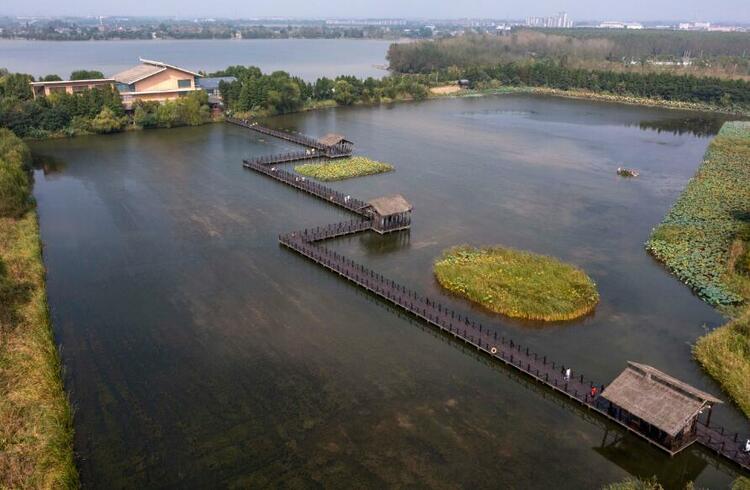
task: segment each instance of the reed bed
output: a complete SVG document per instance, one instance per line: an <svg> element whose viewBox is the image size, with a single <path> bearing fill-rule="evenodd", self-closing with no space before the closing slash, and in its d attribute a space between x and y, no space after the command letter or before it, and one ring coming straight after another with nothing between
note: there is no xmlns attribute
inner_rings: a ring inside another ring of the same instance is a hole
<svg viewBox="0 0 750 490"><path fill-rule="evenodd" d="M550 321L571 320L592 312L600 299L594 281L582 270L552 257L497 246L478 248L465 245L446 250L434 264L434 273L439 283L448 290L490 310L511 317L533 320Z"/></svg>

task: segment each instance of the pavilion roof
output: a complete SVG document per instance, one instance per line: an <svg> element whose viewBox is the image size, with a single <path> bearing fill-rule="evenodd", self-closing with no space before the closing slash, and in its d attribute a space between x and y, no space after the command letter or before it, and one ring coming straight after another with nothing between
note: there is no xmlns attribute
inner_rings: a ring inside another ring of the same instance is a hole
<svg viewBox="0 0 750 490"><path fill-rule="evenodd" d="M322 145L329 146L334 146L343 142L352 143L343 136L343 135L335 133L329 133L318 140Z"/></svg>
<svg viewBox="0 0 750 490"><path fill-rule="evenodd" d="M719 399L672 377L650 366L629 361L628 366L602 393L603 397L627 411L672 436L676 436L706 404L722 403Z"/></svg>
<svg viewBox="0 0 750 490"><path fill-rule="evenodd" d="M406 212L412 210L412 206L400 193L395 195L382 197L371 200L367 203L380 215L385 216Z"/></svg>

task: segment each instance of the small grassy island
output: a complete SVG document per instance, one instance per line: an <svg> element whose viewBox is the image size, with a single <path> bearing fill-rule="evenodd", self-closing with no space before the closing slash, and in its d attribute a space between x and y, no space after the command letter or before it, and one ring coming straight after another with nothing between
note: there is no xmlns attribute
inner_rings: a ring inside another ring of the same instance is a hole
<svg viewBox="0 0 750 490"><path fill-rule="evenodd" d="M446 250L436 262L434 268L437 280L445 288L485 307L492 311L512 317L534 320L553 321L571 320L593 311L600 298L594 282L583 270L550 257L503 247L490 247L478 248L467 246L460 246Z"/></svg>
<svg viewBox="0 0 750 490"><path fill-rule="evenodd" d="M394 169L392 165L372 160L368 158L360 156L356 156L324 163L305 164L293 167L295 171L300 174L309 177L322 181L337 181L356 177L389 172Z"/></svg>
<svg viewBox="0 0 750 490"><path fill-rule="evenodd" d="M750 306L750 214L750 122L727 122L712 142L697 173L659 226L655 229L646 245L649 252L666 265L672 273L689 286L702 298L732 318L730 322L699 339L693 350L695 356L711 376L717 379L746 415L750 418Z"/></svg>

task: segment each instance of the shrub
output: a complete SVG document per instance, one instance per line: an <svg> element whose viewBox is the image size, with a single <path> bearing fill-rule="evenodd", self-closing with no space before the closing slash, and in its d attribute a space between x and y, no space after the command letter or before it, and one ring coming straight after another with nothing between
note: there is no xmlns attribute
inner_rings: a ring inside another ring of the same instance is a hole
<svg viewBox="0 0 750 490"><path fill-rule="evenodd" d="M21 216L28 208L31 190L30 176L31 162L31 154L26 144L7 129L0 129L0 216L7 217Z"/></svg>
<svg viewBox="0 0 750 490"><path fill-rule="evenodd" d="M123 126L123 120L115 115L113 111L108 107L104 106L101 111L91 122L91 128L94 132L102 134L110 133L120 131Z"/></svg>

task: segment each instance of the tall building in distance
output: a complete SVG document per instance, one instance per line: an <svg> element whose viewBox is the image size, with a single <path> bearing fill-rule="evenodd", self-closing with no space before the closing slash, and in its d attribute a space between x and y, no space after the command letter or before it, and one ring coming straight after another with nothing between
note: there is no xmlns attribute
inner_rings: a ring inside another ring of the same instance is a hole
<svg viewBox="0 0 750 490"><path fill-rule="evenodd" d="M526 18L526 25L530 27L559 28L573 28L573 21L568 16L567 12L561 12L556 15L547 17L530 17Z"/></svg>

